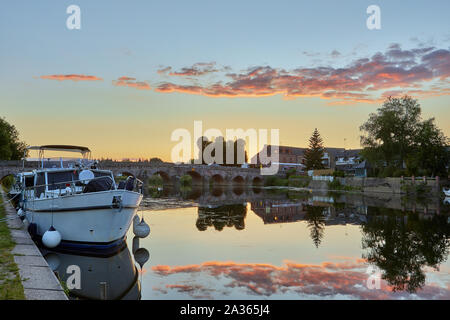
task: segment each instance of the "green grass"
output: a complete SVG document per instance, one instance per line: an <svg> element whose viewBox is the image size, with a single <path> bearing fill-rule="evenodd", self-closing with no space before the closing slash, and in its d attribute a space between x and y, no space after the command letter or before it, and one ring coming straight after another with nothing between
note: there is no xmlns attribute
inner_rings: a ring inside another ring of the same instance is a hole
<svg viewBox="0 0 450 320"><path fill-rule="evenodd" d="M277 176L267 176L266 178L265 176L264 185L267 186L288 186L288 179L284 179Z"/></svg>
<svg viewBox="0 0 450 320"><path fill-rule="evenodd" d="M346 185L342 185L339 180L336 179L328 183L328 188L329 190L346 191L361 191L363 190L359 187L354 187Z"/></svg>
<svg viewBox="0 0 450 320"><path fill-rule="evenodd" d="M9 229L6 222L0 222L0 300L21 300L25 299L23 287L20 278L17 265L15 264L13 256L11 252L15 245L15 244L11 237ZM3 200L0 194L0 219L6 216L4 207L3 206Z"/></svg>
<svg viewBox="0 0 450 320"><path fill-rule="evenodd" d="M307 176L298 176L291 175L288 179L288 186L293 187L304 188L308 187L309 184L311 180L311 178Z"/></svg>

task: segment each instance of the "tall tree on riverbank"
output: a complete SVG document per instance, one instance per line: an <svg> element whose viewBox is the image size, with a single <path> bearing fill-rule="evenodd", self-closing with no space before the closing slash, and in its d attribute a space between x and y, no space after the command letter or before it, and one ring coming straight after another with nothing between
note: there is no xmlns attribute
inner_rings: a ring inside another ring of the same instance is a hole
<svg viewBox="0 0 450 320"><path fill-rule="evenodd" d="M417 100L407 96L400 98L389 97L375 113L370 114L368 119L359 129L364 133L361 137L361 144L364 148L362 155L374 165L380 167L388 167L400 169L408 168L408 174L416 174L421 170L423 174L434 175L445 175L445 168L448 162L448 138L435 126L433 118L422 121L420 105Z"/></svg>
<svg viewBox="0 0 450 320"><path fill-rule="evenodd" d="M0 160L19 160L23 157L27 147L25 143L19 140L19 134L15 126L8 123L5 119L0 117Z"/></svg>
<svg viewBox="0 0 450 320"><path fill-rule="evenodd" d="M323 166L322 160L324 153L323 141L316 127L309 141L309 148L305 151L304 158L305 164L307 170L324 169L324 164Z"/></svg>
<svg viewBox="0 0 450 320"><path fill-rule="evenodd" d="M410 97L406 96L402 98L394 98L390 97L384 102L382 107L377 109L377 113L371 113L368 120L359 129L365 133L361 138L361 145L365 148L364 155L370 160L381 161L385 162L387 166L399 167L403 167L404 162L407 154L411 151L415 134L417 132L420 120L421 108L417 101Z"/></svg>

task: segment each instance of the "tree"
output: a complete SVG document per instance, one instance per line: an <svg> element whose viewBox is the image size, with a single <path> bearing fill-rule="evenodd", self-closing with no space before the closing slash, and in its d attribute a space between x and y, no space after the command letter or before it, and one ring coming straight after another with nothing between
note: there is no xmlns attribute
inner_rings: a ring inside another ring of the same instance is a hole
<svg viewBox="0 0 450 320"><path fill-rule="evenodd" d="M411 150L416 132L417 132L420 121L421 108L417 101L405 95L403 98L394 98L390 97L384 102L382 107L378 109L376 113L369 114L369 119L359 128L366 133L361 136L361 145L365 148L363 155L372 162L383 161L389 166L398 167L403 167L406 156Z"/></svg>
<svg viewBox="0 0 450 320"><path fill-rule="evenodd" d="M309 170L320 169L324 169L324 164L323 166L322 160L324 153L323 141L316 127L309 141L309 148L305 152L305 156L304 154L306 169Z"/></svg>
<svg viewBox="0 0 450 320"><path fill-rule="evenodd" d="M19 134L17 130L14 125L9 124L4 118L0 118L0 160L20 160L24 155L26 151L27 145L23 142L19 140Z"/></svg>
<svg viewBox="0 0 450 320"><path fill-rule="evenodd" d="M404 169L406 167L411 174L416 174L420 168L432 174L445 174L445 168L448 162L448 153L446 147L449 141L435 125L433 118L422 121L421 116L421 109L417 100L407 96L400 98L389 97L376 112L369 115L369 119L359 128L364 133L360 138L361 144L364 148L362 156L377 167L384 167Z"/></svg>
<svg viewBox="0 0 450 320"><path fill-rule="evenodd" d="M212 144L216 144L214 150L212 150L211 155L212 157L216 157L216 153L222 144L222 154L223 158L219 160L220 154L217 154L217 163L223 166L240 166L244 163L247 163L248 159L247 151L245 149L245 140L241 139L225 141L224 137L220 136L216 137L214 141L209 141L208 138L204 136L198 139L197 144L199 148L199 159L201 156L202 164L208 164L204 157L204 152L207 147ZM227 150L233 153L233 159L228 159L228 164L226 158Z"/></svg>
<svg viewBox="0 0 450 320"><path fill-rule="evenodd" d="M202 160L201 164L207 164L203 157L204 151L207 146L212 143L207 137L203 136L197 140L197 145L199 149L198 159L200 159Z"/></svg>
<svg viewBox="0 0 450 320"><path fill-rule="evenodd" d="M235 166L240 167L243 163L247 163L248 159L247 151L245 149L245 140L241 139L240 139L233 141L232 140L224 141L222 137L223 143L223 166ZM227 149L232 150L233 150L233 158L232 163L227 163L226 155L227 153Z"/></svg>
<svg viewBox="0 0 450 320"><path fill-rule="evenodd" d="M154 165L162 164L163 162L160 158L156 157L154 157L149 160L150 164L156 164Z"/></svg>
<svg viewBox="0 0 450 320"><path fill-rule="evenodd" d="M425 170L425 174L435 176L446 176L446 166L450 158L446 146L448 144L448 140L442 132L434 123L434 117L421 123L418 128L417 134L414 141L413 151L407 162L408 169L414 174L418 174L417 170L421 168Z"/></svg>

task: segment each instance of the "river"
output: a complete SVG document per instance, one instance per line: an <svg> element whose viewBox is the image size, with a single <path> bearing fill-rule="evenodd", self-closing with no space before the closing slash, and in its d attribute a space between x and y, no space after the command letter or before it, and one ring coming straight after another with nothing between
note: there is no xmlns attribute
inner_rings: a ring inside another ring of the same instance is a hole
<svg viewBox="0 0 450 320"><path fill-rule="evenodd" d="M234 188L227 187L210 190L192 189L182 190L168 189L148 195L144 200L138 214L150 225L151 234L143 239L136 238L131 227L126 240L127 246L120 252L110 257L90 257L55 253L59 270L64 270L68 265L78 263L82 270L82 289L72 291L72 298L113 299L450 299L450 264L448 260L450 227L448 220L450 209L441 199L407 199L384 194L380 195L310 193L281 190Z"/></svg>

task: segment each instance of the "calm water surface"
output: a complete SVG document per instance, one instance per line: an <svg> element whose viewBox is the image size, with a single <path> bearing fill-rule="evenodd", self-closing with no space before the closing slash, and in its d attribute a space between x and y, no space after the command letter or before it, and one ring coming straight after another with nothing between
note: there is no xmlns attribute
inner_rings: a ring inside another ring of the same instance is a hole
<svg viewBox="0 0 450 320"><path fill-rule="evenodd" d="M440 199L412 201L391 197L377 198L358 195L302 194L292 192L259 190L215 190L182 192L155 196L190 199L195 207L151 211L143 207L139 213L151 227L151 234L144 239L135 238L131 227L127 239L127 247L118 254L108 258L70 256L60 259L62 265L83 261L82 269L91 268L90 277L81 296L90 298L167 299L450 299L450 264L448 260L450 227L448 222L449 208Z"/></svg>

